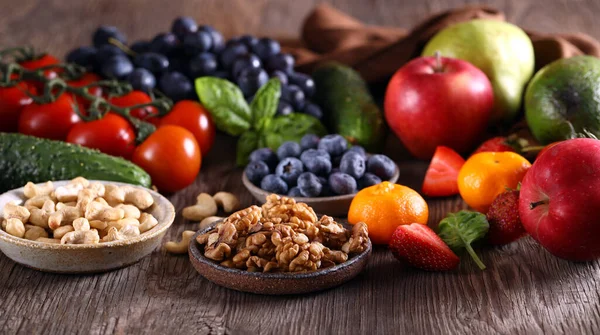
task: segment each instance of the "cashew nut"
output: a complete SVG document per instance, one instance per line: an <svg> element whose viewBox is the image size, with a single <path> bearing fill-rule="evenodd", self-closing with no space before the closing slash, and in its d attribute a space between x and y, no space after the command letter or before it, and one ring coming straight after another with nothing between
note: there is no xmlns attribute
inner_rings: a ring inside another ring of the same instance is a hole
<svg viewBox="0 0 600 335"><path fill-rule="evenodd" d="M183 217L189 220L196 221L200 221L207 217L216 215L218 210L216 202L209 194L205 193L201 193L196 198L197 202L195 205L184 208L182 212Z"/></svg>
<svg viewBox="0 0 600 335"><path fill-rule="evenodd" d="M85 218L89 220L112 221L121 220L124 216L124 210L120 208L115 208L108 206L96 201L92 201L87 207L85 214Z"/></svg>
<svg viewBox="0 0 600 335"><path fill-rule="evenodd" d="M41 209L36 207L30 209L31 216L30 214L29 222L37 226L44 228L48 228L48 219L50 215L55 212L55 203L51 200L46 200L43 205Z"/></svg>
<svg viewBox="0 0 600 335"><path fill-rule="evenodd" d="M120 220L107 222L107 225L110 229L110 227L114 227L118 229L119 230L123 229L124 227L128 225L135 226L139 226L139 221L135 219L129 218L125 218Z"/></svg>
<svg viewBox="0 0 600 335"><path fill-rule="evenodd" d="M7 233L16 237L22 238L25 234L25 226L22 221L17 218L10 218L6 220L6 225L5 229Z"/></svg>
<svg viewBox="0 0 600 335"><path fill-rule="evenodd" d="M227 192L217 192L213 197L218 206L222 207L225 213L232 213L240 208L240 202L238 198L234 194Z"/></svg>
<svg viewBox="0 0 600 335"><path fill-rule="evenodd" d="M25 231L24 238L30 240L36 240L39 238L46 238L49 236L47 231L44 228L36 226L31 226L31 227Z"/></svg>
<svg viewBox="0 0 600 335"><path fill-rule="evenodd" d="M25 207L16 205L16 204L10 202L5 205L4 210L4 214L3 214L5 219L9 219L14 218L18 219L22 222L27 222L30 216L30 211Z"/></svg>
<svg viewBox="0 0 600 335"><path fill-rule="evenodd" d="M29 182L25 185L24 190L24 194L28 199L37 196L48 196L54 191L54 187L53 182L49 181L44 184L38 187L35 183Z"/></svg>
<svg viewBox="0 0 600 335"><path fill-rule="evenodd" d="M108 242L120 240L122 238L117 228L115 227L111 227L107 230L107 234L102 238L102 242Z"/></svg>
<svg viewBox="0 0 600 335"><path fill-rule="evenodd" d="M34 207L41 208L46 201L49 200L54 200L51 196L47 195L39 195L31 198L27 200L24 204L24 206L29 207Z"/></svg>
<svg viewBox="0 0 600 335"><path fill-rule="evenodd" d="M79 192L85 188L84 184L80 183L70 183L66 185L55 188L54 194L58 201L63 202L67 202L76 201L78 197Z"/></svg>
<svg viewBox="0 0 600 335"><path fill-rule="evenodd" d="M55 244L60 244L60 239L50 238L41 237L37 239L34 241L41 242Z"/></svg>
<svg viewBox="0 0 600 335"><path fill-rule="evenodd" d="M105 185L99 182L93 182L89 184L88 189L93 191L95 192L97 197L103 197L105 194Z"/></svg>
<svg viewBox="0 0 600 335"><path fill-rule="evenodd" d="M139 220L140 224L139 228L140 232L144 233L144 232L148 231L157 225L158 223L157 219L152 215L148 213L141 213L140 219Z"/></svg>
<svg viewBox="0 0 600 335"><path fill-rule="evenodd" d="M125 238L131 238L139 236L141 234L139 229L138 226L132 225L126 225L118 232Z"/></svg>
<svg viewBox="0 0 600 335"><path fill-rule="evenodd" d="M165 244L165 248L167 252L177 254L182 254L187 253L190 242L195 233L196 232L187 230L182 233L182 237L181 241L177 242L174 241L170 241Z"/></svg>
<svg viewBox="0 0 600 335"><path fill-rule="evenodd" d="M66 234L74 231L74 227L71 225L64 225L66 226L61 226L54 230L53 233L54 238L59 239L60 239Z"/></svg>
<svg viewBox="0 0 600 335"><path fill-rule="evenodd" d="M90 230L90 224L88 220L84 218L79 218L75 220L74 220L72 224L73 227L75 231L85 231Z"/></svg>
<svg viewBox="0 0 600 335"><path fill-rule="evenodd" d="M76 231L70 232L64 235L61 239L61 244L94 244L99 243L100 239L99 235L97 230L93 229L93 230L80 231Z"/></svg>
<svg viewBox="0 0 600 335"><path fill-rule="evenodd" d="M80 213L78 208L74 207L64 207L49 215L48 221L48 225L53 231L59 227L64 223L70 223L74 220L80 217Z"/></svg>
<svg viewBox="0 0 600 335"><path fill-rule="evenodd" d="M142 210L149 208L154 202L152 195L147 191L129 186L121 186L123 187L111 188L109 192L108 190L105 197L108 203L114 206L118 205L116 204L127 203L131 204Z"/></svg>
<svg viewBox="0 0 600 335"><path fill-rule="evenodd" d="M205 218L201 221L199 225L199 229L201 230L207 227L216 221L224 219L223 217L215 216L211 216L206 218Z"/></svg>
<svg viewBox="0 0 600 335"><path fill-rule="evenodd" d="M93 221L89 221L90 227L95 229L102 230L106 229L108 226L107 222L102 221L98 220L91 220Z"/></svg>
<svg viewBox="0 0 600 335"><path fill-rule="evenodd" d="M77 207L77 203L75 202L58 202L55 207L56 207L56 210L61 210L62 208L69 207ZM79 211L79 208L78 209Z"/></svg>
<svg viewBox="0 0 600 335"><path fill-rule="evenodd" d="M116 208L120 208L124 210L124 218L128 218L139 219L141 214L140 210L135 206L133 205L124 204L120 204L115 207Z"/></svg>

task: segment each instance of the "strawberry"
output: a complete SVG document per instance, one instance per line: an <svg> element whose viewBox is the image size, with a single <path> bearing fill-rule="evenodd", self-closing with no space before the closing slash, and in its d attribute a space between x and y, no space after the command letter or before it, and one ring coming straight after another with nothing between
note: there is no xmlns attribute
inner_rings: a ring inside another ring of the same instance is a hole
<svg viewBox="0 0 600 335"><path fill-rule="evenodd" d="M413 223L409 225L402 225L398 226L392 236L389 247L393 255L399 260L419 269L434 271L446 271L454 269L458 266L460 259L443 241L436 233L427 226L417 223Z"/></svg>
<svg viewBox="0 0 600 335"><path fill-rule="evenodd" d="M501 152L510 151L515 152L514 148L510 145L509 145L507 137L499 136L485 141L472 153L475 154L482 152Z"/></svg>
<svg viewBox="0 0 600 335"><path fill-rule="evenodd" d="M497 245L502 245L510 243L527 234L521 222L518 208L519 206L519 190L509 190L497 196L490 206L487 217L489 223L488 240L490 244Z"/></svg>
<svg viewBox="0 0 600 335"><path fill-rule="evenodd" d="M460 155L448 147L438 146L435 152L425 177L422 188L422 193L428 196L447 196L454 195L459 193L457 179L459 172L465 161Z"/></svg>

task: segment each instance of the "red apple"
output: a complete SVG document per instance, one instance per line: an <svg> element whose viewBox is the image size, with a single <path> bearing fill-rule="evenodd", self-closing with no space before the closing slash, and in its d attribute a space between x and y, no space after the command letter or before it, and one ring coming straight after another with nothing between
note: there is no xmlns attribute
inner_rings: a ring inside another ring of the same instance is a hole
<svg viewBox="0 0 600 335"><path fill-rule="evenodd" d="M411 153L421 159L431 159L437 146L447 146L460 153L467 153L476 146L484 133L490 117L493 104L493 91L490 81L482 71L466 61L438 56L417 58L406 64L395 73L388 85L385 97L385 117L391 128Z"/></svg>
<svg viewBox="0 0 600 335"><path fill-rule="evenodd" d="M564 141L553 146L538 157L523 179L520 193L519 212L522 223L529 234L551 253L561 258L576 261L585 261L600 258L600 140L580 138Z"/></svg>

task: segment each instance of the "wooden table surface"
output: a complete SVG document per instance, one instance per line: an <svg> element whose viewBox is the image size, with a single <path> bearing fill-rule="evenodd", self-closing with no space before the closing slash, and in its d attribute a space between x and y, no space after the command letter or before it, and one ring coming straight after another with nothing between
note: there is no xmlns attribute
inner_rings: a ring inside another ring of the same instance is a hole
<svg viewBox="0 0 600 335"><path fill-rule="evenodd" d="M481 271L467 258L455 272L431 273L401 267L384 248L376 249L367 269L353 281L335 289L303 296L261 296L236 292L216 286L196 273L185 256L172 256L159 249L133 266L104 274L80 276L45 274L17 265L0 253L0 334L59 334L82 333L105 334L163 333L178 334L239 333L244 334L273 333L370 333L382 334L389 333L477 333L569 333L600 333L600 267L598 262L572 263L551 256L529 237L504 247L478 251L489 269ZM28 44L61 56L70 49L90 42L90 34L99 23L118 25L131 39L148 38L169 28L172 18L182 14L193 16L200 22L214 25L228 36L245 33L276 36L296 36L303 18L318 1L228 0L181 1L139 0L74 1L64 0L1 0L0 47ZM600 39L596 15L600 13L600 2L596 0L545 0L543 5L533 0L484 0L505 12L509 20L530 29L548 32L567 32L582 31ZM196 194L223 190L237 193L245 206L254 202L240 182L241 170L234 167L235 140L220 134L215 146L203 164L200 176L192 186L170 197L178 211L193 202ZM409 27L430 13L472 2L464 0L338 0L328 2L369 23ZM398 161L402 172L399 183L419 188L427 162ZM466 207L459 197L439 200L429 200L431 225L435 225L446 213ZM183 230L196 228L178 217L164 240L177 238Z"/></svg>

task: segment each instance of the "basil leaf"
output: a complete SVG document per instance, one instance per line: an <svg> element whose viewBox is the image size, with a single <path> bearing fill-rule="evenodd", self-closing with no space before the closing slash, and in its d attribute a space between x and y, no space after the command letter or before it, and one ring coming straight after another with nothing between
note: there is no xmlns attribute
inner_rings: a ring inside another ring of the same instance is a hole
<svg viewBox="0 0 600 335"><path fill-rule="evenodd" d="M252 114L252 124L255 129L263 129L265 125L265 120L271 119L276 113L278 104L281 94L281 86L280 82L277 78L273 78L260 88L253 99L250 106Z"/></svg>
<svg viewBox="0 0 600 335"><path fill-rule="evenodd" d="M236 162L238 166L244 166L248 164L250 154L256 149L258 148L259 138L259 134L253 131L247 131L238 138L236 154Z"/></svg>
<svg viewBox="0 0 600 335"><path fill-rule="evenodd" d="M443 241L455 252L460 251L464 247L482 271L486 268L470 245L475 241L481 239L486 235L489 229L489 224L485 215L481 213L463 210L456 213L451 213L441 221L438 227L438 234Z"/></svg>
<svg viewBox="0 0 600 335"><path fill-rule="evenodd" d="M319 120L307 114L295 113L289 115L274 117L265 124L265 127L262 132L262 139L258 141L275 151L283 142L290 141L299 142L302 137L307 134L315 134L319 136L324 136L327 132L327 130Z"/></svg>
<svg viewBox="0 0 600 335"><path fill-rule="evenodd" d="M195 84L196 92L201 102L208 110L211 114L218 129L234 136L240 135L251 127L250 123L252 118L250 108L245 100L241 91L236 85L224 79L213 77L203 77L196 79Z"/></svg>

